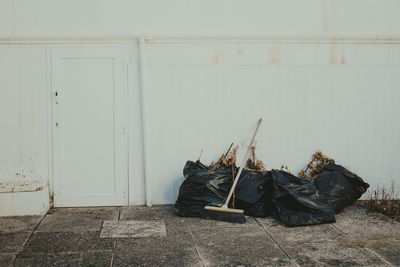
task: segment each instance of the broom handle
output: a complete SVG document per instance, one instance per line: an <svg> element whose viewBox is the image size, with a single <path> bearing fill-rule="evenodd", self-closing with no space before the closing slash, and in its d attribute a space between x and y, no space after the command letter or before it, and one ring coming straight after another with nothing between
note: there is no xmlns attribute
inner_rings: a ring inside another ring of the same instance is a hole
<svg viewBox="0 0 400 267"><path fill-rule="evenodd" d="M241 163L239 170L235 177L234 181L227 198L224 205L225 206L227 207L229 203L234 191L240 176L243 170L245 164L248 158L249 153L253 144L255 140L255 138L262 122L262 118L261 117L258 121L256 129L253 135L242 162Z"/></svg>

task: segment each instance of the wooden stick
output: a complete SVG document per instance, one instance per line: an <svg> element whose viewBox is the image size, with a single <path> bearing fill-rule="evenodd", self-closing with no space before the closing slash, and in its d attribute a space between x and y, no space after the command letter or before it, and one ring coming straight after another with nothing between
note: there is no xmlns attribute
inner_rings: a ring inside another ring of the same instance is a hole
<svg viewBox="0 0 400 267"><path fill-rule="evenodd" d="M232 186L229 193L227 198L222 208L227 208L236 186L240 176L243 170L245 164L248 158L249 153L254 142L259 129L262 122L262 118L261 117L258 121L256 129L253 135L249 145L247 149L246 153L241 163L238 173L237 173Z"/></svg>

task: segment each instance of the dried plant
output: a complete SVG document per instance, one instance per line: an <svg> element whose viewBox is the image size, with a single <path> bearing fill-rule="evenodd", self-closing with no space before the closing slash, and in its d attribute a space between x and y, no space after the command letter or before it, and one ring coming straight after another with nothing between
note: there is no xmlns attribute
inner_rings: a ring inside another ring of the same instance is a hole
<svg viewBox="0 0 400 267"><path fill-rule="evenodd" d="M398 189L393 181L389 186L379 186L373 191L367 190L367 196L368 196L367 200L361 200L360 203L367 208L372 211L379 212L388 216L395 219L395 220L400 221L400 206L399 193Z"/></svg>
<svg viewBox="0 0 400 267"><path fill-rule="evenodd" d="M236 164L237 156L238 146L235 146L233 149L233 142L225 154L221 155L221 156L217 162L213 163L210 164L210 169L217 169L223 167L231 166L235 166Z"/></svg>
<svg viewBox="0 0 400 267"><path fill-rule="evenodd" d="M298 173L298 176L302 178L308 177L309 178L316 178L318 174L325 166L329 164L334 163L334 160L328 157L321 152L319 151L318 151L313 154L312 159L307 165L307 167L303 170Z"/></svg>
<svg viewBox="0 0 400 267"><path fill-rule="evenodd" d="M264 162L258 159L257 158L255 151L255 146L252 146L251 149L252 156L247 161L247 167L250 169L262 172L268 172L267 170Z"/></svg>
<svg viewBox="0 0 400 267"><path fill-rule="evenodd" d="M221 157L214 163L212 162L209 167L209 169L217 169L223 167L232 167L236 166L238 147L238 146L233 147L233 142L225 154L221 155ZM251 146L252 157L248 159L247 164L247 168L258 171L263 172L267 172L264 162L258 159L257 158L255 151L255 146Z"/></svg>

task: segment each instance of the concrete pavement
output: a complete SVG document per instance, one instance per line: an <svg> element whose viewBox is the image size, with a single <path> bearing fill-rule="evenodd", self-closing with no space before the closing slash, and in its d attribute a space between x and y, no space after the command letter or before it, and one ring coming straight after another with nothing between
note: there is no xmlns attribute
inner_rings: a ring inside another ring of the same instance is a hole
<svg viewBox="0 0 400 267"><path fill-rule="evenodd" d="M184 218L176 216L171 205L149 207L139 206L133 207L67 208L53 209L45 216L0 217L0 266L400 266L400 224L380 214L368 212L360 206L352 206L337 216L337 223L331 224L292 228L285 227L272 218L248 218L247 224L235 224L196 218Z"/></svg>

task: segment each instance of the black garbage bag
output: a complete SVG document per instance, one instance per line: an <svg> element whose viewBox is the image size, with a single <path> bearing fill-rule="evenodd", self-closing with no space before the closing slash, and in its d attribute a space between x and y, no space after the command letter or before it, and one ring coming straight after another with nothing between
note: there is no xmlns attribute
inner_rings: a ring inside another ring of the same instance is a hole
<svg viewBox="0 0 400 267"><path fill-rule="evenodd" d="M233 182L233 180L238 170L236 166L227 166L215 169L211 169L205 165L199 162L188 161L185 166L183 171L185 179L179 190L179 195L175 205L175 210L178 215L189 217L200 217L207 218L208 211L203 208L208 205L215 206L221 206L225 201ZM266 205L265 201L268 177L265 173L251 170L243 170L235 191L235 208L244 209L246 215L258 216L262 217L265 216Z"/></svg>
<svg viewBox="0 0 400 267"><path fill-rule="evenodd" d="M334 163L330 163L322 168L317 174L315 181L315 185L318 191L321 200L327 204L338 213L346 207L352 204L362 196L367 191L369 184L365 183L360 177L341 166Z"/></svg>
<svg viewBox="0 0 400 267"><path fill-rule="evenodd" d="M341 166L335 164L332 159L328 164L321 166L312 178L299 178L287 172L279 170L273 170L269 172L262 172L248 169L244 169L235 189L234 208L243 209L245 214L250 216L263 217L272 215L288 226L300 226L335 222L335 214L358 199L370 187L360 177ZM238 170L237 166L225 166L213 169L199 162L187 161L183 171L185 179L180 188L178 198L175 204L175 211L179 216L208 218L209 211L203 208L208 205L221 206L224 202L232 185L233 180Z"/></svg>
<svg viewBox="0 0 400 267"><path fill-rule="evenodd" d="M175 210L178 215L189 217L205 217L208 211L203 208L207 205L221 206L224 202L232 185L232 167L225 167L211 170L206 166L198 162L188 161L185 165L183 172L185 179L181 186L180 186L178 199L175 204Z"/></svg>
<svg viewBox="0 0 400 267"><path fill-rule="evenodd" d="M273 181L270 172L262 172L248 169L244 169L240 177L237 187L235 198L235 207L244 210L245 215L259 217L264 217L272 215L272 181Z"/></svg>
<svg viewBox="0 0 400 267"><path fill-rule="evenodd" d="M273 205L272 212L275 217L284 223L289 226L297 226L318 224L335 222L335 213L331 206L321 200L313 179L309 178L299 178L284 171L276 170L272 170L271 172L273 179L273 193L272 191Z"/></svg>

